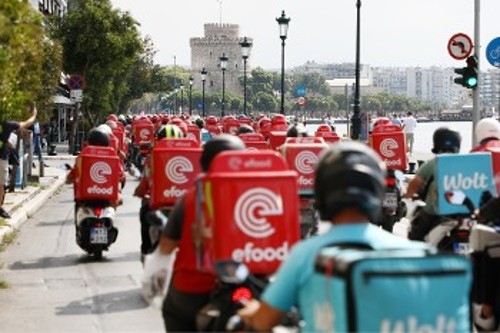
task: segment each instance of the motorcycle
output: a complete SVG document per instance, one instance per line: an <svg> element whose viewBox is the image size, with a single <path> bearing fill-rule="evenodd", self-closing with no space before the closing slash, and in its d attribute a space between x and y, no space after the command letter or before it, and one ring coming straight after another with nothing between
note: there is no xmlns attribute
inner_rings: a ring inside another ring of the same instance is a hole
<svg viewBox="0 0 500 333"><path fill-rule="evenodd" d="M98 260L102 259L102 252L108 250L110 245L116 241L118 234L118 229L114 225L115 209L106 202L96 202L88 201L76 205L75 210L75 219L76 241L79 246L90 255L93 255Z"/></svg>
<svg viewBox="0 0 500 333"><path fill-rule="evenodd" d="M305 239L309 238L318 234L319 217L315 208L314 205L313 199L309 197L301 196L300 201L300 227L301 239Z"/></svg>
<svg viewBox="0 0 500 333"><path fill-rule="evenodd" d="M196 323L198 331L209 332L218 332L227 330L228 322L230 326L235 325L234 320L230 321L237 311L243 308L244 304L253 298L258 299L267 284L267 282L250 274L248 269L245 265L231 260L220 261L215 264L215 271L218 278L218 285L212 293L209 303L200 310L197 315Z"/></svg>
<svg viewBox="0 0 500 333"><path fill-rule="evenodd" d="M144 256L148 254L153 252L156 248L159 242L162 230L166 225L168 221L169 210L151 210L149 206L149 201L145 199L145 201L141 207L140 213L141 225L141 237L147 237L146 243L143 241L144 248L141 249L141 262L145 261L144 260ZM150 248L146 248L147 245Z"/></svg>
<svg viewBox="0 0 500 333"><path fill-rule="evenodd" d="M399 221L407 214L407 210L406 203L402 200L404 195L404 184L405 178L403 173L398 170L388 169L386 177L386 193L385 191L382 207L382 212L379 218L375 223L376 225L380 226L387 231L392 232L394 224Z"/></svg>

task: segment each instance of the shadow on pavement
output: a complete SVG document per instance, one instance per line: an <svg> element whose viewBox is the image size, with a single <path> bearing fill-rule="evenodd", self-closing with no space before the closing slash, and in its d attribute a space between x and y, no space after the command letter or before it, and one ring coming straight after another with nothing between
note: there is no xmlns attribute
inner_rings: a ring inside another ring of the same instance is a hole
<svg viewBox="0 0 500 333"><path fill-rule="evenodd" d="M140 257L139 252L130 252L119 255L109 255L108 258L104 252L102 260L97 260L93 257L86 254L71 255L62 257L44 257L36 259L32 261L19 261L12 263L8 268L12 270L25 270L34 269L53 268L73 266L81 264L94 263L119 262L140 261Z"/></svg>
<svg viewBox="0 0 500 333"><path fill-rule="evenodd" d="M73 301L64 306L56 307L56 315L77 315L102 314L138 310L147 308L150 305L143 299L139 288L130 290L115 292L88 297L78 301Z"/></svg>

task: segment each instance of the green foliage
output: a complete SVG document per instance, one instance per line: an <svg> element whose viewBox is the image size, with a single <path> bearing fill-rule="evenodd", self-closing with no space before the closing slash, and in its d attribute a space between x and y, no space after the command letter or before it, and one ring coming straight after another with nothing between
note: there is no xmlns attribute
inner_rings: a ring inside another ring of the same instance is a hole
<svg viewBox="0 0 500 333"><path fill-rule="evenodd" d="M60 73L60 65L58 53L60 49L47 36L48 31L42 25L43 19L42 15L33 9L28 1L10 0L1 0L0 5L0 97L0 119L21 119L28 116L27 106L30 101L36 101L39 109L39 119L45 119L50 111L50 97L52 93L51 87L56 87Z"/></svg>
<svg viewBox="0 0 500 333"><path fill-rule="evenodd" d="M86 88L84 92L84 109L88 110L102 120L107 114L122 112L121 108L133 97L137 96L141 92L132 90L131 85L134 81L132 76L150 65L150 42L141 40L137 29L138 24L129 14L113 9L109 0L93 1L75 0L73 5L79 8L71 12L60 21L57 35L64 47L63 60L65 73L84 75L86 82Z"/></svg>

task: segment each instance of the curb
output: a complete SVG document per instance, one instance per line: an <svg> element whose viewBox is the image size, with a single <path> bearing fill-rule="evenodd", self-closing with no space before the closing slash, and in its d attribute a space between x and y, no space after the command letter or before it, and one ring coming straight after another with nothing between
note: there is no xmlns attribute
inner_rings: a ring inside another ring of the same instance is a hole
<svg viewBox="0 0 500 333"><path fill-rule="evenodd" d="M50 184L47 189L40 189L36 191L30 196L23 200L20 207L14 211L10 219L6 220L8 225L0 227L0 245L3 245L4 237L9 234L13 233L17 229L26 221L34 215L43 204L59 189L65 184L65 177L61 176L53 176L54 180Z"/></svg>

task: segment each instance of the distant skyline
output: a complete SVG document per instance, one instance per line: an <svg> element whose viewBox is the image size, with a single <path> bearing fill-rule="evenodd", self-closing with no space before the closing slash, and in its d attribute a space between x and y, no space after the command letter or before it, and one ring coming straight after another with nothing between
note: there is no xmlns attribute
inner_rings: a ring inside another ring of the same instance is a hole
<svg viewBox="0 0 500 333"><path fill-rule="evenodd" d="M240 25L240 35L252 37L254 42L251 58L252 66L267 69L278 69L281 65L281 42L276 17L280 17L282 9L291 18L285 52L286 67L290 68L302 65L308 61L320 63L342 63L355 61L356 14L356 0L311 0L307 1L291 0L187 0L177 1L155 0L111 0L114 7L123 11L128 11L140 24L141 34L151 36L157 53L154 61L162 65L173 65L175 55L178 65L189 67L191 62L189 39L193 37L204 37L204 23L230 23ZM440 66L445 67L460 67L466 62L455 60L447 53L447 44L450 37L459 32L466 33L474 40L474 0L362 0L361 13L361 63L376 67ZM500 0L481 0L481 71L493 68L487 61L484 55L488 43L493 39L500 36Z"/></svg>

